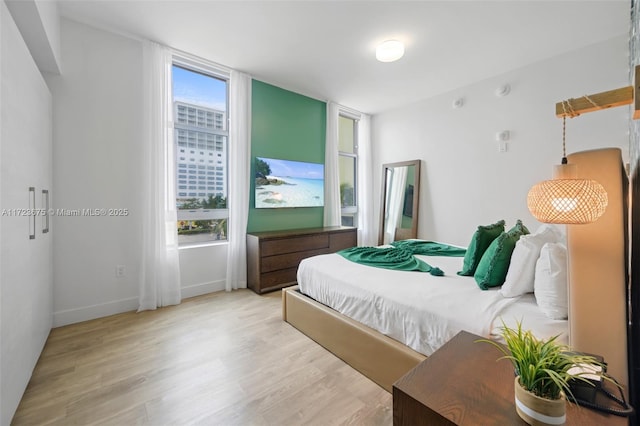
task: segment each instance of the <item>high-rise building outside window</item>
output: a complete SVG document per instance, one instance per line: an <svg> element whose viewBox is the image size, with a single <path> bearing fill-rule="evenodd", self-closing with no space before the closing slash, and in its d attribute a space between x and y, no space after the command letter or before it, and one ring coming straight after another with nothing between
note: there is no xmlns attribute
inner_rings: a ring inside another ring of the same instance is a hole
<svg viewBox="0 0 640 426"><path fill-rule="evenodd" d="M338 119L339 138L338 136L340 193L341 207L341 222L343 226L357 226L357 164L358 160L357 133L357 119L348 116L340 115Z"/></svg>
<svg viewBox="0 0 640 426"><path fill-rule="evenodd" d="M228 151L228 129L227 125L228 97L228 78L221 73L204 65L182 62L176 58L172 68L173 82L174 146L176 155L176 198L178 239L180 246L204 244L227 240L228 211L227 207L228 169L227 155ZM207 177L207 170L220 170L220 175L214 187ZM217 167L204 165L213 162L208 158L217 158ZM187 169L197 169L189 171L189 185L184 185Z"/></svg>

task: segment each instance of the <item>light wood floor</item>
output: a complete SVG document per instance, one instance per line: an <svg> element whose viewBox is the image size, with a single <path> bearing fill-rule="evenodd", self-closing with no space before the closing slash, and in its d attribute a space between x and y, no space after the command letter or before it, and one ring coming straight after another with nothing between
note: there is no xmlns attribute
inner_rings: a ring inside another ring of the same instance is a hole
<svg viewBox="0 0 640 426"><path fill-rule="evenodd" d="M392 423L391 395L282 320L280 291L260 297L247 289L229 293L221 292L186 300L181 305L142 313L127 313L53 329L12 423L16 425L80 425L97 424L126 425L321 425L347 424L368 425L388 425Z"/></svg>

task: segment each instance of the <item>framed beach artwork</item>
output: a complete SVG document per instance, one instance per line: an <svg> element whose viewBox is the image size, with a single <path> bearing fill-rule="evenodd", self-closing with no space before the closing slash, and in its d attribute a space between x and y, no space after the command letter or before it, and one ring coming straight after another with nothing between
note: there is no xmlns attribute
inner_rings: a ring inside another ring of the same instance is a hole
<svg viewBox="0 0 640 426"><path fill-rule="evenodd" d="M260 157L255 157L255 208L285 208L320 207L324 205L324 164Z"/></svg>

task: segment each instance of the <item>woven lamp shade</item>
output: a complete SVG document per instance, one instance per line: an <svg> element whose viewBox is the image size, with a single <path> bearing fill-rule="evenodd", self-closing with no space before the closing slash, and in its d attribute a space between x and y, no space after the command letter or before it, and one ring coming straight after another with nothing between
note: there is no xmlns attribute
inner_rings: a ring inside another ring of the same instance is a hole
<svg viewBox="0 0 640 426"><path fill-rule="evenodd" d="M530 211L536 219L544 223L567 224L587 224L595 221L604 214L608 203L607 194L603 186L594 180L584 179L554 179L541 182L533 186L527 195L527 204Z"/></svg>

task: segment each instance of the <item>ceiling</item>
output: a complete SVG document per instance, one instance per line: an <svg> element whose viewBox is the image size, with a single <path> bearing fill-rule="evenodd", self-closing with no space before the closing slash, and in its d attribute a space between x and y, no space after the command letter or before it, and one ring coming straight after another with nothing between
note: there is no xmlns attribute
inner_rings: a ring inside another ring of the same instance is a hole
<svg viewBox="0 0 640 426"><path fill-rule="evenodd" d="M322 100L331 100L360 111L372 114L412 103L582 47L629 33L630 0L580 1L451 1L298 1L136 0L59 0L59 10L62 16L102 28L152 40L249 74L257 79ZM406 44L406 55L395 63L380 63L375 60L375 45L387 39L398 39Z"/></svg>

